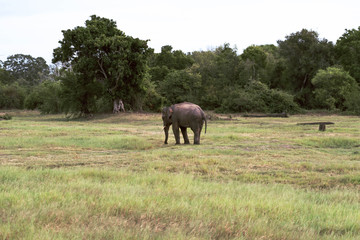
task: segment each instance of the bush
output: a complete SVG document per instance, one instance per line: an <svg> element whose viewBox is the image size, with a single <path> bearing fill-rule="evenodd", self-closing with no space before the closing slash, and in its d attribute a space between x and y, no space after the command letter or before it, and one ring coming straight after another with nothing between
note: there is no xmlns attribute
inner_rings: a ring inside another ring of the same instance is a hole
<svg viewBox="0 0 360 240"><path fill-rule="evenodd" d="M167 100L167 104L172 104L187 101L191 102L195 102L195 103L199 101L198 97L199 93L199 90L201 86L201 79L200 75L192 73L187 70L174 70L165 77L164 81L160 83L159 87L161 95Z"/></svg>
<svg viewBox="0 0 360 240"><path fill-rule="evenodd" d="M162 107L163 107L165 100L165 98L163 97L156 91L154 83L153 83L149 81L144 81L145 85L145 93L143 103L143 110L147 111L151 111L160 112Z"/></svg>
<svg viewBox="0 0 360 240"><path fill-rule="evenodd" d="M314 93L315 97L315 106L319 108L331 110L339 109L340 110L345 110L346 107L345 104L346 99L350 100L349 96L353 91L353 90L358 88L356 80L347 72L340 68L336 67L330 67L325 70L319 70L318 72L312 80L312 82L315 87Z"/></svg>
<svg viewBox="0 0 360 240"><path fill-rule="evenodd" d="M287 113L295 113L300 111L300 107L294 102L294 97L291 95L282 91L278 90L270 90L269 93L270 97L268 102L267 105L269 112L278 113L286 112Z"/></svg>
<svg viewBox="0 0 360 240"><path fill-rule="evenodd" d="M12 83L14 84L6 85L1 85L0 83L0 109L23 109L25 96L26 94L26 89L22 87L17 83Z"/></svg>
<svg viewBox="0 0 360 240"><path fill-rule="evenodd" d="M299 106L293 101L293 96L281 91L277 90L269 89L265 84L255 81L250 83L244 88L236 88L230 91L227 98L224 99L221 106L217 111L222 112L253 112L278 113L285 112L290 113L299 112L300 110Z"/></svg>
<svg viewBox="0 0 360 240"><path fill-rule="evenodd" d="M61 112L61 102L60 98L61 88L59 82L49 81L44 81L38 86L34 88L30 94L26 97L25 102L25 108L33 110L34 109L38 109L41 113L46 114L53 113L57 113Z"/></svg>
<svg viewBox="0 0 360 240"><path fill-rule="evenodd" d="M228 97L223 100L221 107L216 110L218 112L264 112L265 110L265 104L263 100L259 98L257 99L249 92L248 92L243 89L234 89L229 93Z"/></svg>
<svg viewBox="0 0 360 240"><path fill-rule="evenodd" d="M355 88L351 91L350 92L345 98L345 100L344 104L348 111L349 111L355 114L360 115L360 90L358 86L357 88Z"/></svg>
<svg viewBox="0 0 360 240"><path fill-rule="evenodd" d="M109 113L113 111L113 102L110 97L109 95L105 95L96 100L96 112L101 113Z"/></svg>

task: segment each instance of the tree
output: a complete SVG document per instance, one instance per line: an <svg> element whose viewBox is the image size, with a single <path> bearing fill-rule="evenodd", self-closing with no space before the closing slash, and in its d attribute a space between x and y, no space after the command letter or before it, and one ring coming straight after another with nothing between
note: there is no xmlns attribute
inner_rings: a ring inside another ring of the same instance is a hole
<svg viewBox="0 0 360 240"><path fill-rule="evenodd" d="M0 67L0 83L6 84L10 84L14 82L15 80L15 79L9 72L4 69L1 69Z"/></svg>
<svg viewBox="0 0 360 240"><path fill-rule="evenodd" d="M264 69L266 65L267 56L265 52L262 48L258 46L253 45L243 50L245 51L241 54L241 58L245 63L247 69L246 70L251 73L249 73L250 77L250 79L255 80L259 80L259 71L260 69Z"/></svg>
<svg viewBox="0 0 360 240"><path fill-rule="evenodd" d="M167 100L169 104L179 103L185 101L197 103L199 96L199 90L201 86L201 79L198 74L194 74L189 70L180 70L176 71L173 71L168 74L163 82L159 85L160 92Z"/></svg>
<svg viewBox="0 0 360 240"><path fill-rule="evenodd" d="M225 43L224 45L218 47L212 51L193 52L192 56L195 62L190 70L195 74L199 74L201 81L201 87L199 90L199 96L200 104L206 109L215 109L221 106L222 100L223 98L227 97L229 91L237 85L245 85L245 83L240 82L240 66L239 68L240 59L236 52L236 48L231 48L229 44Z"/></svg>
<svg viewBox="0 0 360 240"><path fill-rule="evenodd" d="M4 69L8 71L13 78L18 79L23 79L27 85L33 86L38 84L42 81L48 78L49 72L49 67L46 62L42 57L34 58L30 55L18 54L14 54L16 55L9 56L3 64Z"/></svg>
<svg viewBox="0 0 360 240"><path fill-rule="evenodd" d="M217 78L216 59L216 54L212 51L196 51L191 55L195 62L193 65L192 69L191 69L193 73L198 75L201 79L201 86L202 86L199 90L199 98L201 106L206 109L214 109L220 106L220 100L217 94L218 91L215 86L216 76Z"/></svg>
<svg viewBox="0 0 360 240"><path fill-rule="evenodd" d="M355 78L351 77L349 73L340 68L336 67L330 67L325 70L319 70L315 77L312 79L312 83L315 87L314 93L315 97L315 101L316 107L329 109L330 110L336 109L345 110L345 102L353 92L359 90Z"/></svg>
<svg viewBox="0 0 360 240"><path fill-rule="evenodd" d="M325 39L319 39L317 32L304 29L299 32L297 32L285 37L287 39L283 41L278 40L280 56L284 59L284 65L285 69L280 83L281 88L291 92L291 93L295 94L295 98L299 104L303 107L311 108L312 106L313 94L312 96L313 88L311 80L319 69L324 69L330 66L334 63L333 44Z"/></svg>
<svg viewBox="0 0 360 240"><path fill-rule="evenodd" d="M165 66L169 69L181 70L185 69L189 67L194 63L193 59L189 56L185 54L180 50L171 51L173 50L172 46L168 45L166 45L161 48L161 52L158 54L156 54L156 57L154 63L155 66Z"/></svg>
<svg viewBox="0 0 360 240"><path fill-rule="evenodd" d="M61 87L60 96L62 108L63 112L81 116L82 115L86 115L96 111L96 100L102 96L102 86L100 83L93 79L90 82L85 75L71 71L65 71L59 78Z"/></svg>
<svg viewBox="0 0 360 240"><path fill-rule="evenodd" d="M238 50L235 48L231 48L230 45L227 43L222 46L218 47L215 51L216 59L215 58L216 64L216 75L217 80L215 84L216 84L220 91L223 92L222 88L226 87L230 87L238 84L239 78L239 64L240 60L236 52Z"/></svg>
<svg viewBox="0 0 360 240"><path fill-rule="evenodd" d="M337 40L335 48L337 58L345 70L349 72L351 76L355 78L360 85L360 26L358 29L346 30L346 32Z"/></svg>
<svg viewBox="0 0 360 240"><path fill-rule="evenodd" d="M22 109L24 104L24 100L26 95L26 89L19 85L19 83L15 82L14 83L6 85L2 85L0 82L0 109Z"/></svg>
<svg viewBox="0 0 360 240"><path fill-rule="evenodd" d="M95 98L99 97L105 93L110 95L112 104L117 99L122 99L135 108L138 108L137 104L137 97L141 96L143 79L146 72L146 63L149 52L147 41L142 40L125 35L125 33L118 29L115 21L93 15L90 20L85 21L85 27L77 27L71 30L62 31L64 36L63 40L58 42L62 45L54 50L53 64L59 61L63 63L64 68L75 73L71 78L78 86L83 93L81 98L73 99L81 102L81 113L89 113ZM72 87L71 81L65 81L67 91L80 91ZM98 83L101 83L102 89L100 88Z"/></svg>
<svg viewBox="0 0 360 240"><path fill-rule="evenodd" d="M38 109L41 113L45 114L54 113L59 113L61 110L61 103L60 98L61 90L60 81L53 81L47 80L32 89L31 93L27 95L24 102L25 108L30 109Z"/></svg>
<svg viewBox="0 0 360 240"><path fill-rule="evenodd" d="M153 54L152 59L149 63L150 69L151 81L159 85L166 77L169 73L175 70L183 70L187 68L191 67L194 62L191 56L185 54L180 50L175 50L174 52L172 46L166 45L161 48L161 52Z"/></svg>

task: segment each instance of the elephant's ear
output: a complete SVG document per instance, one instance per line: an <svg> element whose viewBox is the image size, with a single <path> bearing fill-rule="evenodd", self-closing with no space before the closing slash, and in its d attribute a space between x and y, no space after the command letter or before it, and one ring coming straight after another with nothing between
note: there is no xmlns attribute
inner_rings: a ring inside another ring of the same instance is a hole
<svg viewBox="0 0 360 240"><path fill-rule="evenodd" d="M170 120L173 112L172 108L169 108L169 113L168 116Z"/></svg>

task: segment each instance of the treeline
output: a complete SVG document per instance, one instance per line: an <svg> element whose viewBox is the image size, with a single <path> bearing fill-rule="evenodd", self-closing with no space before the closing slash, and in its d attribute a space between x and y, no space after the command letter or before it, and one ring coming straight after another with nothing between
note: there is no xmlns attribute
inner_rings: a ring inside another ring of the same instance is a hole
<svg viewBox="0 0 360 240"><path fill-rule="evenodd" d="M221 112L265 112L272 113L285 112L292 113L307 109L321 109L350 112L360 114L360 28L345 31L335 44L325 39L320 39L317 32L305 29L286 36L284 40L279 40L276 45L249 46L239 55L237 49L227 43L212 50L185 53L180 50L173 50L171 46L163 46L160 53L154 53L153 49L149 48L146 41L128 36L118 28L113 20L93 16L85 22L85 26L63 31L63 37L58 48L54 49L53 65L48 66L43 59L20 54L11 56L0 66L0 108L17 108L38 109L44 113L62 113L85 114L99 112L112 112L114 101L122 99L127 110L159 111L162 106L184 101L195 102L205 109Z"/></svg>

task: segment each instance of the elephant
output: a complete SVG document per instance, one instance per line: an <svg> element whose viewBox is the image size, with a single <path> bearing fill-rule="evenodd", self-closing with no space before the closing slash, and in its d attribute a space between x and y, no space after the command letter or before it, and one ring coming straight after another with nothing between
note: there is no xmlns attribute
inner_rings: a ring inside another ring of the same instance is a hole
<svg viewBox="0 0 360 240"><path fill-rule="evenodd" d="M180 138L179 129L180 127L184 140L184 144L190 144L189 139L187 133L187 128L191 128L194 133L194 144L200 144L200 136L203 126L203 122L205 122L205 134L207 127L207 122L206 117L204 112L198 105L188 102L181 103L175 104L168 107L164 107L162 111L162 118L164 126L165 138L164 144L168 144L168 135L170 124L172 127L176 142L176 144L180 144Z"/></svg>

